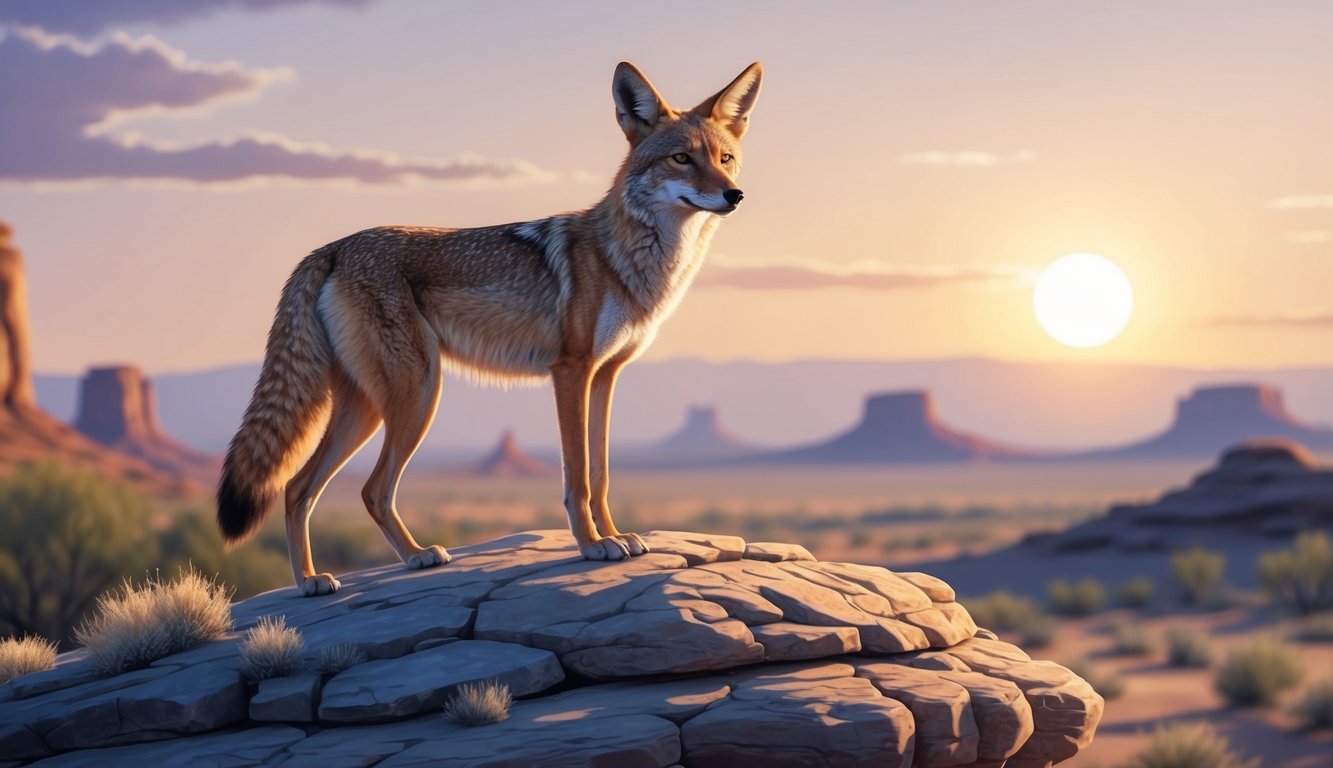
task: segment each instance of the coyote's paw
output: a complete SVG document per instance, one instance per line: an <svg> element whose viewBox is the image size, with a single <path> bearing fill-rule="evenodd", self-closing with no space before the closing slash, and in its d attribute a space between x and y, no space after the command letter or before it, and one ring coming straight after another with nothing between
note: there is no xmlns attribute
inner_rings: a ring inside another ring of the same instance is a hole
<svg viewBox="0 0 1333 768"><path fill-rule="evenodd" d="M407 559L406 563L409 568L415 570L428 568L449 563L452 558L442 546L432 545L412 555Z"/></svg>
<svg viewBox="0 0 1333 768"><path fill-rule="evenodd" d="M340 587L340 583L331 573L321 573L305 578L298 586L303 596L308 597L335 593Z"/></svg>
<svg viewBox="0 0 1333 768"><path fill-rule="evenodd" d="M599 561L608 560L615 561L627 559L632 555L628 544L616 538L608 537L599 539L587 544L578 545L584 559Z"/></svg>
<svg viewBox="0 0 1333 768"><path fill-rule="evenodd" d="M649 547L639 535L635 533L621 533L613 537L627 547L631 556L638 556L651 551Z"/></svg>

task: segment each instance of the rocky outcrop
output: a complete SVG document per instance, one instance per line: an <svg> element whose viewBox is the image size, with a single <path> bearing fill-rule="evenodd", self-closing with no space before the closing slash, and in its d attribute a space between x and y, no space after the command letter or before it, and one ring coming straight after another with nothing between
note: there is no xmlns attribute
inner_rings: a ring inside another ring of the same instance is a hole
<svg viewBox="0 0 1333 768"><path fill-rule="evenodd" d="M1273 537L1285 538L1307 529L1333 529L1333 470L1318 467L1308 452L1298 444L1283 440L1254 440L1226 449L1216 466L1196 476L1185 489L1170 491L1150 504L1113 506L1107 515L1058 533L1033 535L1027 543L1053 550L1075 551L1110 548L1167 551L1194 543L1201 531L1214 538L1255 539Z"/></svg>
<svg viewBox="0 0 1333 768"><path fill-rule="evenodd" d="M154 492L176 494L188 491L190 486L179 478L163 472L140 459L104 448L51 416L39 407L35 399L30 366L31 353L26 302L26 286L21 253L10 243L10 228L0 221L0 470L25 462L55 458L80 467L91 469L116 479L129 481Z"/></svg>
<svg viewBox="0 0 1333 768"><path fill-rule="evenodd" d="M1317 449L1333 448L1333 430L1314 427L1303 423L1287 410L1282 391L1276 387L1259 384L1240 384L1199 388L1177 401L1173 423L1163 433L1131 445L1079 454L1076 458L1086 460L1125 459L1151 459L1177 457L1213 456L1226 447L1249 439L1278 438L1299 442Z"/></svg>
<svg viewBox="0 0 1333 768"><path fill-rule="evenodd" d="M0 690L0 760L49 766L176 763L247 764L514 766L521 765L764 766L1045 766L1067 759L1091 742L1104 702L1084 681L1059 665L1036 660L975 625L948 585L928 575L814 560L801 546L747 543L733 536L656 531L644 535L653 552L622 563L592 563L578 558L568 533L538 530L454 550L450 565L421 572L390 566L344 575L340 592L325 598L300 598L288 587L234 605L237 634L111 679L96 679L79 651L63 655L56 669L19 678ZM238 672L237 649L243 630L272 615L283 615L306 636L307 669L291 677L247 685ZM447 720L440 707L466 683L504 681L518 699L503 722L470 729ZM332 675L318 675L315 658L333 643L357 643L369 660Z"/></svg>
<svg viewBox="0 0 1333 768"><path fill-rule="evenodd" d="M493 450L481 460L467 469L467 474L478 476L511 477L530 477L553 476L558 474L558 468L531 456L520 448L512 431L506 430Z"/></svg>
<svg viewBox="0 0 1333 768"><path fill-rule="evenodd" d="M867 399L861 421L849 431L820 444L762 455L759 460L767 462L828 464L879 463L956 463L1025 456L1023 452L954 429L940 422L930 393L925 391L905 391L874 395Z"/></svg>
<svg viewBox="0 0 1333 768"><path fill-rule="evenodd" d="M91 368L81 381L78 410L74 426L82 434L111 449L141 459L161 471L205 485L213 485L216 481L220 467L218 458L191 449L177 442L163 432L158 422L156 397L152 382L136 367L123 365Z"/></svg>

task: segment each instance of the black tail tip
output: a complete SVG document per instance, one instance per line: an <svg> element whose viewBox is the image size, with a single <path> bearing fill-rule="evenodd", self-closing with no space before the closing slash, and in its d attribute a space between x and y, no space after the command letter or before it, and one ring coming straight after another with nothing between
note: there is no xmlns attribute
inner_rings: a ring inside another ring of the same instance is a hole
<svg viewBox="0 0 1333 768"><path fill-rule="evenodd" d="M217 493L217 522L224 542L229 545L235 544L249 537L261 524L272 498L259 497L237 483L230 467L225 467L221 476Z"/></svg>

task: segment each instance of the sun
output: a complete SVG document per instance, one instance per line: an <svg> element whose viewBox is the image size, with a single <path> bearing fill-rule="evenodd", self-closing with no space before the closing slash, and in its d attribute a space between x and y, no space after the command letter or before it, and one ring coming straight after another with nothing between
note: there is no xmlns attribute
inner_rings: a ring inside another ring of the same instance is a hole
<svg viewBox="0 0 1333 768"><path fill-rule="evenodd" d="M1088 253L1077 253L1062 257L1051 264L1038 276L1033 293L1033 306L1038 323L1055 340L1070 347L1087 348L1100 346L1115 338L1126 326L1133 310L1133 294L1131 285L1125 274L1115 263L1099 255Z"/></svg>

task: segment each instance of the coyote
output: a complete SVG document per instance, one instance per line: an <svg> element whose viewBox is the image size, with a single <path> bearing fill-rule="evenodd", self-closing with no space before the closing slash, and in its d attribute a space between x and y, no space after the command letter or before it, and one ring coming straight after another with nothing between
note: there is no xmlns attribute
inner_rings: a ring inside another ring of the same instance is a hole
<svg viewBox="0 0 1333 768"><path fill-rule="evenodd" d="M219 527L230 545L253 533L280 492L284 491L289 554L296 587L306 596L335 592L339 580L314 569L308 535L310 514L329 480L384 423L384 446L362 493L367 511L408 568L420 569L448 563L451 557L442 546L421 547L403 524L395 508L396 490L405 468L431 424L440 398L443 370L501 383L550 378L554 386L563 464L566 512L581 555L589 560L620 560L649 551L640 536L616 528L608 504L608 432L611 402L618 371L647 348L701 266L715 228L743 199L735 181L741 166L740 144L759 93L763 68L756 61L718 93L691 110L673 109L639 69L624 61L614 71L612 89L618 122L630 148L605 198L587 210L532 221L469 229L382 227L362 231L317 249L297 265L282 291L254 394L227 453L217 495Z"/></svg>

